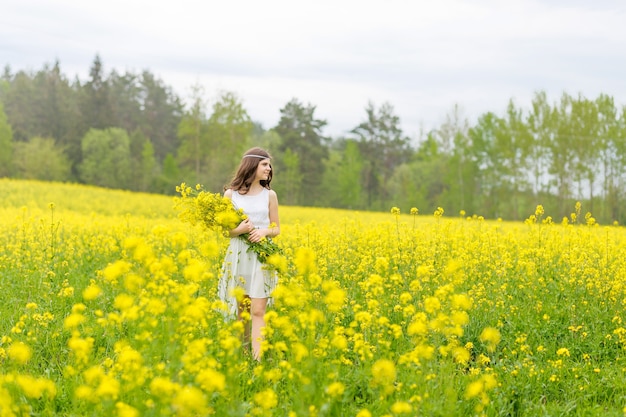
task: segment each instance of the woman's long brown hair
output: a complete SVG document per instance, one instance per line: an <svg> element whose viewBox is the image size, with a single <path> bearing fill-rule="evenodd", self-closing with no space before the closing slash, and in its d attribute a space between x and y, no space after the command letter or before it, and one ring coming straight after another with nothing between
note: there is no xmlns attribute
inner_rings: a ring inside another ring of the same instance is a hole
<svg viewBox="0 0 626 417"><path fill-rule="evenodd" d="M224 187L225 190L229 188L242 194L246 194L249 190L255 175L260 161L264 159L271 159L271 155L265 150L259 147L255 147L246 151L236 172L229 185ZM270 185L273 174L273 167L268 176L268 180L261 180L260 183L264 188L271 189ZM246 157L246 155L253 155L262 156L263 158L255 157Z"/></svg>

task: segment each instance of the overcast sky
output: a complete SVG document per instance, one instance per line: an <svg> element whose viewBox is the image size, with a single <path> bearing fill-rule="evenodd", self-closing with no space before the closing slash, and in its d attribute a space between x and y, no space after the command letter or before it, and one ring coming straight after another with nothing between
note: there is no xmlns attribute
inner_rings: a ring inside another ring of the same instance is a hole
<svg viewBox="0 0 626 417"><path fill-rule="evenodd" d="M316 116L329 122L324 133L337 137L364 121L366 103L392 103L406 133L412 137L441 125L457 104L470 123L488 110L502 115L510 98L523 108L529 108L534 92L545 91L553 102L565 92L594 99L602 92L613 97L618 105L626 105L626 2L605 0L496 1L416 0L325 0L307 1L289 0L203 1L181 0L1 0L0 5L0 65L10 64L12 70L35 71L58 59L65 76L86 79L94 57L99 53L108 74L111 70L139 72L147 68L185 100L193 84L203 85L210 106L221 90L236 92L253 119L269 129L279 121L279 110L292 98L317 107Z"/></svg>

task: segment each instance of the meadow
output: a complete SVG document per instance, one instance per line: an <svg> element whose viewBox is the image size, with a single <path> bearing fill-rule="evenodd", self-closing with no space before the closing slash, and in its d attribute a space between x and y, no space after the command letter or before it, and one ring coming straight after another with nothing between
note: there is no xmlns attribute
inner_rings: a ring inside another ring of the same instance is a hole
<svg viewBox="0 0 626 417"><path fill-rule="evenodd" d="M567 219L553 219L539 207L529 207L527 221L515 223L488 220L463 213L422 213L408 206L382 213L280 206L281 234L276 240L285 254L275 261L281 277L267 316L262 361L256 362L242 345L243 324L224 319L216 291L227 238L180 221L171 197L125 192L68 184L0 179L0 416L375 416L624 416L626 412L626 311L626 230L620 225L599 225L578 204Z"/></svg>

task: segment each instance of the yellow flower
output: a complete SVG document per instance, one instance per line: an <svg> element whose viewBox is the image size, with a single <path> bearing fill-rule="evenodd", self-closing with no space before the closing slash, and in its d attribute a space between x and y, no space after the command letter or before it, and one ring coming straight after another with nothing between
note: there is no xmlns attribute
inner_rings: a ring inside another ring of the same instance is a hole
<svg viewBox="0 0 626 417"><path fill-rule="evenodd" d="M386 272L389 268L389 259L385 257L377 257L375 261L374 269L380 274L385 274Z"/></svg>
<svg viewBox="0 0 626 417"><path fill-rule="evenodd" d="M391 412L394 414L405 414L410 413L413 411L412 406L408 402L402 401L396 401L391 407Z"/></svg>
<svg viewBox="0 0 626 417"><path fill-rule="evenodd" d="M416 335L426 335L428 332L428 328L427 321L426 317L424 313L419 313L414 316L412 321L409 325L407 329L407 333L411 336Z"/></svg>
<svg viewBox="0 0 626 417"><path fill-rule="evenodd" d="M278 402L278 398L275 392L270 388L267 389L254 394L253 399L256 404L260 407L265 410L269 410L277 406Z"/></svg>
<svg viewBox="0 0 626 417"><path fill-rule="evenodd" d="M81 385L77 386L74 392L74 396L78 399L89 399L93 398L93 390L91 387L84 385Z"/></svg>
<svg viewBox="0 0 626 417"><path fill-rule="evenodd" d="M7 352L8 357L15 362L21 365L25 364L31 359L32 355L32 349L27 345L22 342L15 342L8 347Z"/></svg>
<svg viewBox="0 0 626 417"><path fill-rule="evenodd" d="M342 396L345 390L345 386L343 383L339 382L333 382L326 388L326 392L329 396L334 397Z"/></svg>
<svg viewBox="0 0 626 417"><path fill-rule="evenodd" d="M175 383L164 377L155 377L150 383L149 387L151 393L154 397L161 398L169 398L176 392L180 389L179 384Z"/></svg>
<svg viewBox="0 0 626 417"><path fill-rule="evenodd" d="M113 304L115 308L121 311L127 310L133 306L134 304L134 297L128 294L121 293L115 297L114 304Z"/></svg>
<svg viewBox="0 0 626 417"><path fill-rule="evenodd" d="M566 348L559 348L556 353L557 353L558 356L570 356L570 353L568 349Z"/></svg>
<svg viewBox="0 0 626 417"><path fill-rule="evenodd" d="M135 408L129 405L122 402L117 402L115 405L117 413L116 415L119 417L138 417L140 416L139 411Z"/></svg>
<svg viewBox="0 0 626 417"><path fill-rule="evenodd" d="M286 257L279 254L273 254L269 256L268 255L266 263L271 266L277 271L283 273L287 271L288 267L288 262Z"/></svg>
<svg viewBox="0 0 626 417"><path fill-rule="evenodd" d="M203 389L208 392L220 392L224 390L226 385L226 379L224 375L218 371L208 368L200 371L196 376L195 380L201 387Z"/></svg>
<svg viewBox="0 0 626 417"><path fill-rule="evenodd" d="M424 301L424 309L429 313L433 313L441 309L441 305L440 301L437 297L431 296L427 297Z"/></svg>
<svg viewBox="0 0 626 417"><path fill-rule="evenodd" d="M26 375L17 375L15 380L22 390L26 397L36 399L46 395L50 398L54 398L57 392L54 382L44 378L37 378Z"/></svg>
<svg viewBox="0 0 626 417"><path fill-rule="evenodd" d="M469 323L469 315L464 311L454 311L450 316L452 323L459 326L463 326Z"/></svg>
<svg viewBox="0 0 626 417"><path fill-rule="evenodd" d="M177 412L177 414L182 416L203 415L203 411L206 406L206 399L203 393L200 389L190 386L186 386L177 393L172 400L172 405Z"/></svg>
<svg viewBox="0 0 626 417"><path fill-rule="evenodd" d="M86 288L85 289L82 294L84 300L86 301L90 301L95 299L100 296L102 292L101 288L97 285L93 283Z"/></svg>
<svg viewBox="0 0 626 417"><path fill-rule="evenodd" d="M118 398L120 391L120 382L110 375L102 375L99 384L95 390L95 395L103 399L112 399L114 400Z"/></svg>
<svg viewBox="0 0 626 417"><path fill-rule="evenodd" d="M211 278L212 274L208 273L208 268L206 264L196 259L190 259L188 264L183 270L183 275L187 280L195 282L201 282Z"/></svg>
<svg viewBox="0 0 626 417"><path fill-rule="evenodd" d="M479 340L486 343L488 351L494 351L496 346L501 340L501 335L497 328L490 327L486 327L482 332L480 336L479 335Z"/></svg>
<svg viewBox="0 0 626 417"><path fill-rule="evenodd" d="M345 336L341 335L336 335L331 341L332 346L339 350L343 350L347 348L348 344L348 341Z"/></svg>
<svg viewBox="0 0 626 417"><path fill-rule="evenodd" d="M471 356L469 351L463 347L456 347L452 349L452 356L457 363L463 364L467 364Z"/></svg>
<svg viewBox="0 0 626 417"><path fill-rule="evenodd" d="M480 380L476 381L474 381L469 384L466 388L465 393L465 397L466 399L470 399L475 397L479 395L483 392L484 386L483 382Z"/></svg>
<svg viewBox="0 0 626 417"><path fill-rule="evenodd" d="M86 319L84 315L75 313L72 313L64 319L64 328L70 330L75 328L86 321Z"/></svg>
<svg viewBox="0 0 626 417"><path fill-rule="evenodd" d="M386 386L390 385L394 383L396 378L396 369L395 365L391 360L385 359L378 359L373 365L371 370L372 372L372 384L375 386Z"/></svg>
<svg viewBox="0 0 626 417"><path fill-rule="evenodd" d="M453 307L453 308L461 310L469 310L472 306L472 302L470 298L465 294L453 294L451 297L451 303Z"/></svg>
<svg viewBox="0 0 626 417"><path fill-rule="evenodd" d="M324 301L328 307L329 312L336 312L340 311L344 303L346 296L345 291L339 288L334 288L329 291L324 299Z"/></svg>
<svg viewBox="0 0 626 417"><path fill-rule="evenodd" d="M304 345L300 343L297 343L293 345L292 349L296 363L301 362L304 358L308 356L309 352L308 349Z"/></svg>
<svg viewBox="0 0 626 417"><path fill-rule="evenodd" d="M306 275L315 273L317 270L315 262L315 254L312 249L305 247L299 247L296 252L294 259L294 263L300 275Z"/></svg>

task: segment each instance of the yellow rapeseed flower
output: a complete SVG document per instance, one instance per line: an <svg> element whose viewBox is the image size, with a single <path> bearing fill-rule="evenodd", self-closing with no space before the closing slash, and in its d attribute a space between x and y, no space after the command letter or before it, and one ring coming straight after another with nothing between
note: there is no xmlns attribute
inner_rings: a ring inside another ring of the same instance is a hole
<svg viewBox="0 0 626 417"><path fill-rule="evenodd" d="M275 392L270 387L264 390L257 393L253 396L254 403L258 405L261 409L268 410L275 408L278 404L278 398Z"/></svg>
<svg viewBox="0 0 626 417"><path fill-rule="evenodd" d="M197 259L190 259L188 263L183 270L183 276L188 280L194 282L201 282L206 280L212 277L212 275L209 271L209 269L205 263Z"/></svg>
<svg viewBox="0 0 626 417"><path fill-rule="evenodd" d="M569 358L570 354L569 349L562 347L564 348L559 348L556 353L557 353L558 356L568 356Z"/></svg>
<svg viewBox="0 0 626 417"><path fill-rule="evenodd" d="M49 398L55 398L57 391L54 382L45 378L38 378L27 375L16 375L15 380L20 387L25 396L29 398L36 399L46 396Z"/></svg>
<svg viewBox="0 0 626 417"><path fill-rule="evenodd" d="M114 376L105 374L101 376L99 384L96 388L94 394L101 399L108 399L113 400L117 399L120 393L120 383Z"/></svg>
<svg viewBox="0 0 626 417"><path fill-rule="evenodd" d="M82 296L85 301L91 301L99 297L102 292L102 290L99 286L94 283L93 283L83 290Z"/></svg>
<svg viewBox="0 0 626 417"><path fill-rule="evenodd" d="M471 309L472 305L472 302L470 298L465 294L453 294L451 297L451 304L453 308L461 310L467 310Z"/></svg>
<svg viewBox="0 0 626 417"><path fill-rule="evenodd" d="M195 380L200 386L204 390L210 393L215 392L220 392L224 390L226 385L226 379L225 375L214 369L207 368L200 371L196 376Z"/></svg>
<svg viewBox="0 0 626 417"><path fill-rule="evenodd" d="M372 385L377 386L383 386L383 387L392 385L395 381L396 377L396 368L394 362L388 359L378 359L372 366L371 373L372 371Z"/></svg>
<svg viewBox="0 0 626 417"><path fill-rule="evenodd" d="M424 308L427 312L432 314L433 313L440 310L441 308L441 304L440 300L436 297L432 296L428 297L424 300Z"/></svg>
<svg viewBox="0 0 626 417"><path fill-rule="evenodd" d="M205 414L206 402L206 398L203 392L198 388L191 386L186 386L176 393L172 401L172 405L175 410L177 415L184 416L188 416L201 415Z"/></svg>
<svg viewBox="0 0 626 417"><path fill-rule="evenodd" d="M489 351L495 351L496 345L500 342L501 338L501 334L500 334L499 330L493 327L485 327L479 336L479 340L486 344Z"/></svg>
<svg viewBox="0 0 626 417"><path fill-rule="evenodd" d="M31 358L33 353L31 348L23 342L15 342L10 345L7 350L7 354L10 359L18 364L23 365L27 363Z"/></svg>
<svg viewBox="0 0 626 417"><path fill-rule="evenodd" d="M79 364L86 364L88 361L93 347L94 341L93 337L82 338L77 333L70 338L67 343L70 350L74 355L76 360Z"/></svg>
<svg viewBox="0 0 626 417"><path fill-rule="evenodd" d="M72 313L64 319L64 328L70 330L71 330L77 327L86 321L86 317L84 315L76 313Z"/></svg>
<svg viewBox="0 0 626 417"><path fill-rule="evenodd" d="M461 347L459 346L452 349L452 356L456 362L464 365L468 363L471 357L470 353L465 347Z"/></svg>
<svg viewBox="0 0 626 417"><path fill-rule="evenodd" d="M326 393L331 397L337 397L342 396L345 390L345 386L343 383L339 382L333 382L327 387L326 388Z"/></svg>
<svg viewBox="0 0 626 417"><path fill-rule="evenodd" d="M304 275L312 274L317 271L316 262L315 252L311 249L307 247L299 247L296 251L294 259L294 263L297 269L299 274Z"/></svg>
<svg viewBox="0 0 626 417"><path fill-rule="evenodd" d="M391 407L391 412L396 415L401 414L407 414L412 413L413 409L410 403L409 403L405 401L396 401Z"/></svg>
<svg viewBox="0 0 626 417"><path fill-rule="evenodd" d="M176 383L167 378L158 376L158 377L153 378L149 385L150 392L154 397L164 399L171 398L175 392L179 391L181 387Z"/></svg>
<svg viewBox="0 0 626 417"><path fill-rule="evenodd" d="M119 417L139 417L140 415L139 410L125 403L121 402L117 402L115 405L116 411L116 416Z"/></svg>

